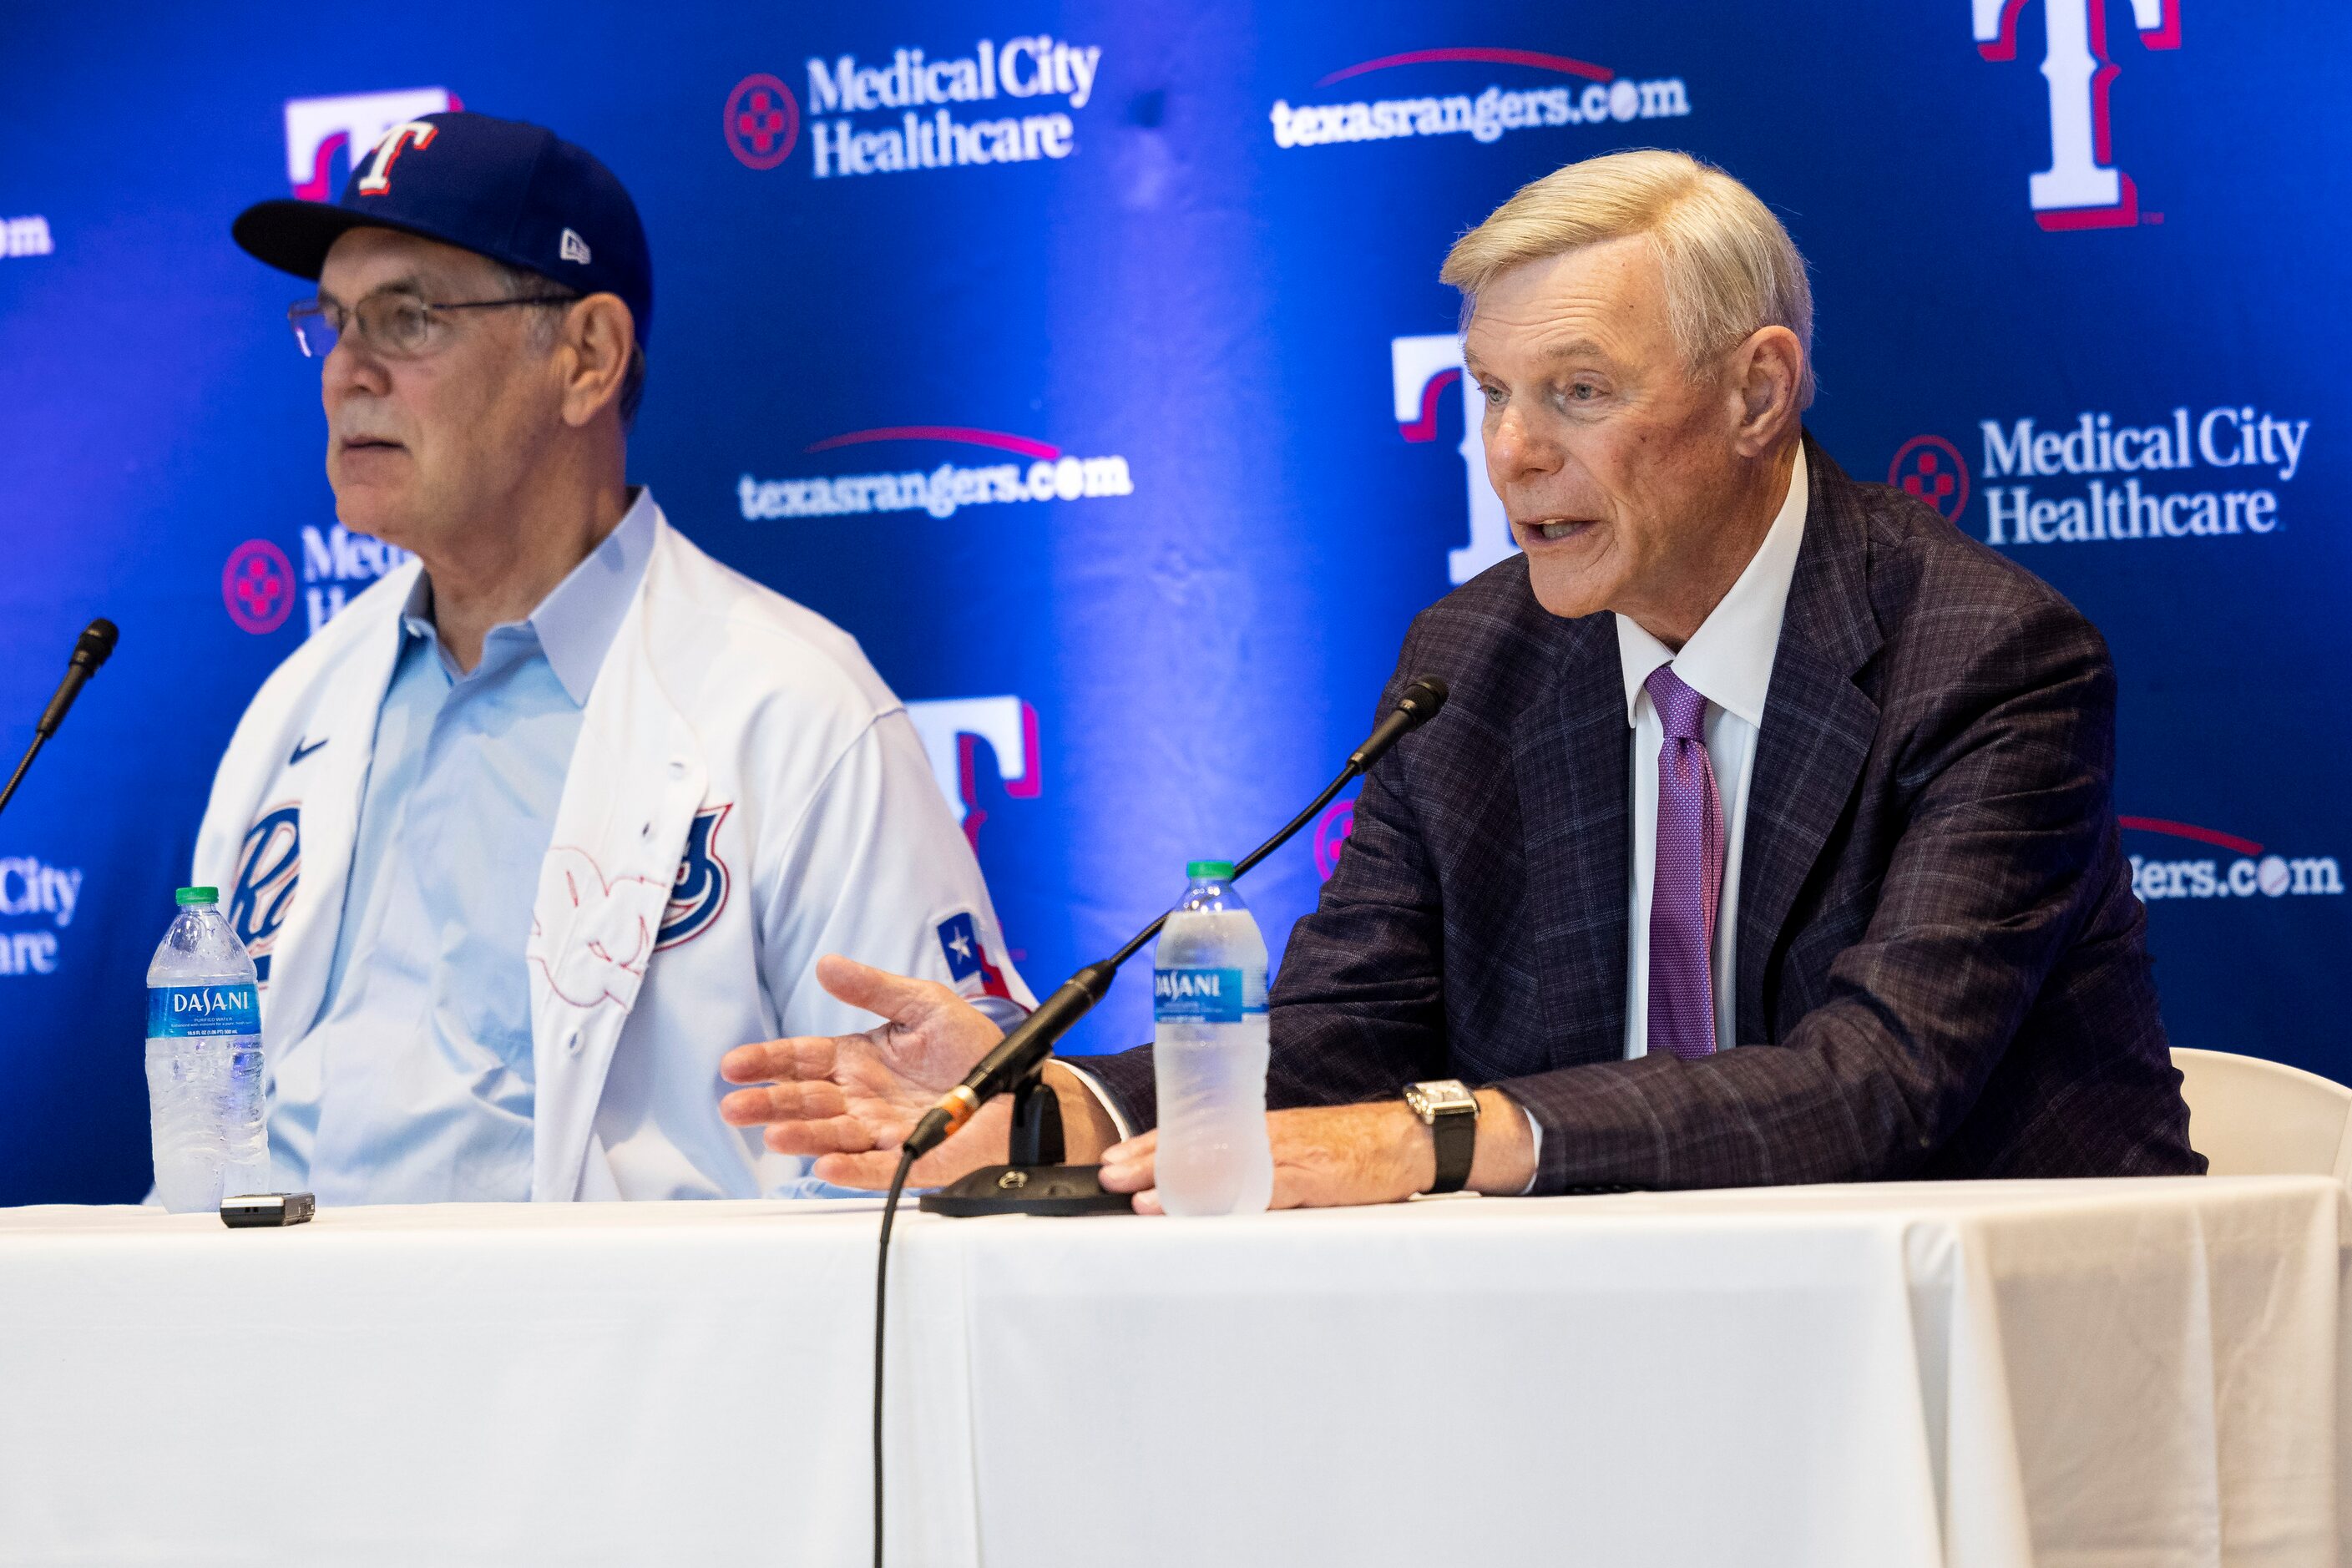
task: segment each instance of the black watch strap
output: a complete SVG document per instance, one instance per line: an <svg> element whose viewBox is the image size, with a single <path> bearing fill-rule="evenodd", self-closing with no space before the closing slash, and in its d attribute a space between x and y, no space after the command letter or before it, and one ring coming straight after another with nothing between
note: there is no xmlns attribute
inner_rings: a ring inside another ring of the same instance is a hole
<svg viewBox="0 0 2352 1568"><path fill-rule="evenodd" d="M1430 1122L1434 1152L1435 1177L1429 1191L1436 1194L1461 1191L1466 1184L1474 1162L1478 1115L1475 1106L1437 1109Z"/></svg>

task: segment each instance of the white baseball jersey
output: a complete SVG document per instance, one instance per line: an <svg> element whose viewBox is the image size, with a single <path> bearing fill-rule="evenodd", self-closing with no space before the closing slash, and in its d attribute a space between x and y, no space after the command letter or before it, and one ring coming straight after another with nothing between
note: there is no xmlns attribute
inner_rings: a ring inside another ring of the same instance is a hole
<svg viewBox="0 0 2352 1568"><path fill-rule="evenodd" d="M815 614L717 563L657 518L652 556L588 699L538 882L527 952L535 1085L531 1189L533 1200L767 1195L810 1189L805 1160L768 1152L757 1133L719 1121L718 1060L736 1045L782 1036L851 1032L876 1021L824 994L812 973L817 957L835 951L890 971L944 981L1006 1021L1034 1002L1009 959L979 869L906 712L848 636ZM399 644L395 625L421 567L413 561L364 593L274 672L243 716L217 773L197 843L194 880L220 887L240 934L267 971L261 994L265 1058L273 1080L317 1020L339 932L376 721Z"/></svg>

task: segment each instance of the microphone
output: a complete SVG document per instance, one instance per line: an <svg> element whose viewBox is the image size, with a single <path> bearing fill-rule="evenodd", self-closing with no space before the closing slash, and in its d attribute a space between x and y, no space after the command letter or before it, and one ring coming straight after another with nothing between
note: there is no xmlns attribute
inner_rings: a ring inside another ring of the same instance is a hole
<svg viewBox="0 0 2352 1568"><path fill-rule="evenodd" d="M46 741L58 730L84 685L114 651L120 634L112 621L101 617L93 619L80 634L65 676L36 728L33 740L5 788L0 788L0 810L5 807Z"/></svg>
<svg viewBox="0 0 2352 1568"><path fill-rule="evenodd" d="M37 728L37 734L44 739L56 732L84 684L110 658L119 639L118 627L110 621L102 617L94 619L79 636L67 672Z"/></svg>
<svg viewBox="0 0 2352 1568"><path fill-rule="evenodd" d="M1366 771L1402 736L1423 724L1441 708L1450 694L1445 681L1434 676L1423 676L1415 679L1403 691L1391 712L1383 717L1366 742L1347 760L1349 769L1357 774Z"/></svg>
<svg viewBox="0 0 2352 1568"><path fill-rule="evenodd" d="M963 1125L983 1103L1040 1069L1057 1040L1108 994L1119 967L1160 930L1167 917L1163 912L1109 958L1086 965L1066 981L920 1119L904 1144L909 1161L930 1152ZM1369 770L1398 740L1432 718L1448 699L1447 683L1435 676L1421 676L1412 680L1339 774L1291 822L1234 866L1234 880L1284 844L1318 814L1349 782Z"/></svg>

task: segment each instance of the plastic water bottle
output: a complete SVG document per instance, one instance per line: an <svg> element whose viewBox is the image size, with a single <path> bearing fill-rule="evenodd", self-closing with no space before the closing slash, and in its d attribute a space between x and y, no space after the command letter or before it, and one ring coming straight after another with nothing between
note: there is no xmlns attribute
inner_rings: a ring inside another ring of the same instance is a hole
<svg viewBox="0 0 2352 1568"><path fill-rule="evenodd" d="M178 913L156 951L148 973L147 1078L150 1094L152 1149L157 1195L174 1213L216 1209L222 1198L268 1190L269 1163L264 1123L262 1055L255 964L221 912L214 887L189 887L177 890Z"/></svg>
<svg viewBox="0 0 2352 1568"><path fill-rule="evenodd" d="M1232 887L1230 862L1193 861L1188 867L1189 886L1157 939L1154 977L1155 1063L1159 1123L1156 1182L1161 1205L1172 1216L1263 1212L1270 1201L1274 1175L1265 1122L1265 1087L1268 1066L1267 949L1252 916Z"/></svg>

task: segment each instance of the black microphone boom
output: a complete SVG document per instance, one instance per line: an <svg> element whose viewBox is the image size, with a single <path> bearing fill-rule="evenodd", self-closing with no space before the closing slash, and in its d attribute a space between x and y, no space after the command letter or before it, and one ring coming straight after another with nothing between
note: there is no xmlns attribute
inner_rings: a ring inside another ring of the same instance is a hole
<svg viewBox="0 0 2352 1568"><path fill-rule="evenodd" d="M988 1054L960 1084L924 1114L908 1139L906 1147L916 1159L935 1148L966 1122L981 1105L1040 1068L1058 1039L1108 994L1120 966L1160 931L1168 917L1163 912L1108 958L1087 965L1065 982ZM1300 814L1234 867L1234 879L1238 879L1280 847L1317 816L1346 784L1370 769L1397 741L1434 715L1447 700L1447 685L1435 676L1422 676L1412 682L1341 771Z"/></svg>
<svg viewBox="0 0 2352 1568"><path fill-rule="evenodd" d="M879 1568L884 1560L883 1466L885 1292L892 1223L915 1162L960 1129L983 1102L1008 1089L1014 1095L1010 1165L981 1167L920 1201L926 1212L963 1216L1016 1212L1043 1215L1114 1213L1132 1206L1129 1196L1102 1190L1098 1166L1061 1165L1064 1145L1056 1099L1039 1076L1055 1043L1108 992L1119 967L1162 928L1163 913L1108 958L1086 966L1055 991L953 1089L925 1113L900 1149L896 1173L885 1200L877 1271L872 1436L873 1450L873 1562ZM1368 770L1396 741L1434 714L1447 699L1447 686L1434 676L1414 679L1341 772L1295 819L1234 867L1235 879L1255 866L1316 816L1348 782Z"/></svg>
<svg viewBox="0 0 2352 1568"><path fill-rule="evenodd" d="M44 743L58 730L84 684L110 656L119 638L118 627L110 621L102 617L94 619L79 636L67 672L37 725L32 741L5 788L0 788L0 809L5 809Z"/></svg>

